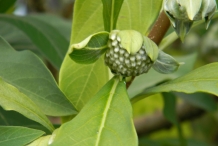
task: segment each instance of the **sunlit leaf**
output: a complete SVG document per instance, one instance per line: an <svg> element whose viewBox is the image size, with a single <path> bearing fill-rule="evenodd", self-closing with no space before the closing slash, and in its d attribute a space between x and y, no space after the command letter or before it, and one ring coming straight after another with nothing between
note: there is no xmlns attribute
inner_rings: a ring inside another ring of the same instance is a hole
<svg viewBox="0 0 218 146"><path fill-rule="evenodd" d="M109 79L108 74L108 70L104 63L104 59L100 58L99 60L92 64L86 65L88 64L81 64L75 63L67 54L61 67L59 79L60 87L61 89L67 97L76 108L77 110L81 110L82 108L90 98L94 96L97 92ZM75 1L74 8L72 29L71 40L71 45L79 43L92 34L99 32L104 30L103 18L102 14L103 8L101 0L78 0L80 1Z"/></svg>
<svg viewBox="0 0 218 146"><path fill-rule="evenodd" d="M163 0L141 0L137 1L133 0L124 0L117 23L117 29L123 30L128 29L126 30L132 29L138 31L143 34L146 35L159 14L161 9Z"/></svg>
<svg viewBox="0 0 218 146"><path fill-rule="evenodd" d="M104 27L106 31L110 32L112 30L116 29L116 25L120 10L122 6L124 0L102 0L103 6L103 11L104 23Z"/></svg>
<svg viewBox="0 0 218 146"><path fill-rule="evenodd" d="M113 146L117 145L122 146L136 146L138 145L136 133L133 125L132 118L132 110L131 105L126 92L126 87L125 83L117 78L113 78L92 98L75 118L69 122L66 123L61 126L58 131L54 136L54 139L50 146L68 145L75 146L98 146L102 145Z"/></svg>
<svg viewBox="0 0 218 146"><path fill-rule="evenodd" d="M48 146L49 138L50 140L51 135L47 135L47 136L40 137L40 138L34 141L28 145L26 146Z"/></svg>

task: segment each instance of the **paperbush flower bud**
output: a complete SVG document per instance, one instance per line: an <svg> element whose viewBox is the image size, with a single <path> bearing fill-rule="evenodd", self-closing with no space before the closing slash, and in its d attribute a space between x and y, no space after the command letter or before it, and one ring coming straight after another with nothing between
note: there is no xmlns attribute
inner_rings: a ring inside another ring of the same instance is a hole
<svg viewBox="0 0 218 146"><path fill-rule="evenodd" d="M108 45L109 49L106 51L105 56L105 64L111 69L112 73L126 77L131 76L137 76L143 73L146 73L151 67L153 63L149 56L147 55L143 41L143 36L138 32L131 30L129 30L119 31L116 30L111 32L109 39Z"/></svg>
<svg viewBox="0 0 218 146"><path fill-rule="evenodd" d="M193 21L201 20L205 19L206 23L206 28L208 28L210 22L215 12L217 7L216 2L215 0L165 0L164 5L164 9L170 20L175 30L182 40L183 40L185 36L189 31L193 23Z"/></svg>

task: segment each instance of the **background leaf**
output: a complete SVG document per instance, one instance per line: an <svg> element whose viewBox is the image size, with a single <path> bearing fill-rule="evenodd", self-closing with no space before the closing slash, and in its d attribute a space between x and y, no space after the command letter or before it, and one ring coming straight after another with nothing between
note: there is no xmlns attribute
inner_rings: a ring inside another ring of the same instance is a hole
<svg viewBox="0 0 218 146"><path fill-rule="evenodd" d="M19 91L23 93L31 99L46 115L57 116L61 116L73 114L77 113L74 108L66 98L57 86L55 81L51 74L39 58L32 53L28 51L17 52L13 50L10 45L5 42L1 37L0 40L0 77L6 82L16 87Z"/></svg>
<svg viewBox="0 0 218 146"><path fill-rule="evenodd" d="M56 68L59 68L62 62L67 50L68 46L68 40L58 31L51 25L43 21L38 20L40 19L35 19L31 17L21 17L9 15L0 15L0 21L2 22L6 22L18 28L24 32L44 55L47 57Z"/></svg>
<svg viewBox="0 0 218 146"><path fill-rule="evenodd" d="M116 25L120 10L122 6L124 0L102 0L103 6L103 11L104 25L105 31L111 32L109 31L116 29Z"/></svg>
<svg viewBox="0 0 218 146"><path fill-rule="evenodd" d="M0 0L0 13L2 13L6 12L9 8L13 6L16 1L17 0Z"/></svg>
<svg viewBox="0 0 218 146"><path fill-rule="evenodd" d="M132 29L140 32L143 34L147 34L152 24L153 24L160 12L160 10L162 6L162 1L164 0L137 0L139 1L131 0L124 0L118 20L117 28L123 30L127 29Z"/></svg>
<svg viewBox="0 0 218 146"><path fill-rule="evenodd" d="M0 105L6 110L13 110L18 112L22 114L28 118L37 122L41 124L47 128L51 131L55 130L54 129L53 125L51 123L48 119L38 107L24 94L21 93L18 89L11 85L4 82L0 77Z"/></svg>
<svg viewBox="0 0 218 146"><path fill-rule="evenodd" d="M42 135L45 133L42 131L37 130L28 128L20 127L6 126L0 126L0 145L3 146L23 146L36 139Z"/></svg>
<svg viewBox="0 0 218 146"><path fill-rule="evenodd" d="M178 124L176 112L176 97L171 93L162 93L164 101L164 104L163 113L166 119L170 121L172 124L176 125Z"/></svg>
<svg viewBox="0 0 218 146"><path fill-rule="evenodd" d="M216 101L212 98L210 94L200 93L188 94L180 93L176 93L176 95L187 102L193 105L201 108L209 112L212 112L217 110L217 106Z"/></svg>
<svg viewBox="0 0 218 146"><path fill-rule="evenodd" d="M176 96L174 94L170 93L162 93L164 101L164 104L163 113L166 119L168 120L177 127L180 143L181 146L187 146L186 141L183 134L181 126L177 118L176 109Z"/></svg>
<svg viewBox="0 0 218 146"><path fill-rule="evenodd" d="M188 93L200 92L204 92L216 95L218 95L218 75L217 73L218 63L212 63L207 65L206 65L195 70L184 76L178 78L174 80L168 82L164 84L154 87L146 89L144 92L132 98L133 102L139 100L148 96L154 94L162 92L167 92L172 91Z"/></svg>
<svg viewBox="0 0 218 146"><path fill-rule="evenodd" d="M74 145L81 146L90 146L97 145L95 146L103 145L107 144L107 146L113 146L117 145L122 146L137 146L137 138L133 124L132 119L132 109L126 91L126 87L125 83L117 78L113 78L93 97L75 118L69 122L66 123L61 126L58 131L54 136L54 140L51 146L69 145L74 146Z"/></svg>

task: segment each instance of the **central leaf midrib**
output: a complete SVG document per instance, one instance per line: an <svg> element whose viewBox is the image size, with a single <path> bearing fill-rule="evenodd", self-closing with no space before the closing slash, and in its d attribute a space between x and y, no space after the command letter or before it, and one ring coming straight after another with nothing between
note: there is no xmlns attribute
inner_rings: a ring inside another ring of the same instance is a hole
<svg viewBox="0 0 218 146"><path fill-rule="evenodd" d="M117 80L116 78L111 89L109 93L109 95L105 108L103 112L103 116L102 120L100 124L99 133L98 133L96 142L95 146L98 146L100 142L101 135L102 135L103 128L104 128L108 113L113 97L117 86L119 82L118 78Z"/></svg>

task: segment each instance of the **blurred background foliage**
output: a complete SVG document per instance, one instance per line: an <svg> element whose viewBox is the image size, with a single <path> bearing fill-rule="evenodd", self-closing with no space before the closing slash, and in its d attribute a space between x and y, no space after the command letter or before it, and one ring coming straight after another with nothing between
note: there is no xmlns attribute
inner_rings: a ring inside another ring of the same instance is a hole
<svg viewBox="0 0 218 146"><path fill-rule="evenodd" d="M218 20L216 19L211 22L209 29L205 31L205 25L203 24L192 29L183 43L178 39L171 45L165 49L165 51L175 57L180 61L186 63L177 72L169 75L162 75L150 70L148 74L141 75L134 80L128 91L129 95L132 97L138 94L148 87L153 86L178 77L187 73L196 68L212 62L218 62ZM172 93L178 97L176 101L177 105L184 103L189 104L199 110L199 114L181 121L182 132L189 146L214 146L218 145L218 123L217 98L210 95L198 93L191 95ZM14 0L10 1L15 4L6 11L1 9L0 13L12 14L26 17L26 19L32 18L36 19L57 30L60 36L62 36L65 42L60 42L61 46L65 46L63 49L66 53L70 38L73 6L74 4L74 0ZM27 49L32 51L38 55L46 64L56 78L57 78L59 68L46 53L39 49L39 46L30 39L28 35L13 25L1 20L0 17L0 35L4 38L17 50L23 50ZM140 135L139 139L140 143L140 146L175 146L180 145L176 126L169 125L155 130L146 134ZM157 115L161 115L164 107L163 94L157 94L144 99L134 104L133 105L133 116L136 121L142 117L151 117ZM11 121L11 125L22 125L24 122L18 120L17 122ZM30 128L38 125L27 120L27 124ZM50 117L54 124L59 124L59 119ZM2 109L0 109L1 114L7 115L7 112ZM174 29L170 28L167 34L171 33ZM18 113L13 112L14 115L19 118ZM40 25L37 27L45 27ZM0 125L4 124L0 121Z"/></svg>

